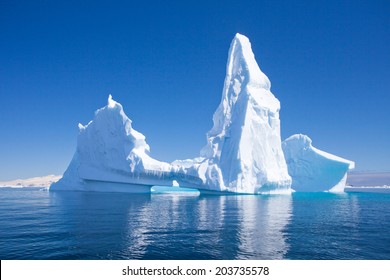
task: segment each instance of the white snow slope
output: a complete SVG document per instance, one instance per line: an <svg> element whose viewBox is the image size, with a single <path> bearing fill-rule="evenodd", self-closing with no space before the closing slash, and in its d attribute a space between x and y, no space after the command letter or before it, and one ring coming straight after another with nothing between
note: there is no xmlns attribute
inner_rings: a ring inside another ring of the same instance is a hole
<svg viewBox="0 0 390 280"><path fill-rule="evenodd" d="M281 146L280 125L279 115L280 103L270 91L271 84L268 78L260 69L256 61L248 38L237 33L231 44L229 52L224 86L222 94L222 100L213 117L214 126L207 134L207 144L201 151L201 157L193 160L175 161L174 165L180 167L187 173L201 178L209 190L243 193L259 193L290 192L291 181Z"/></svg>
<svg viewBox="0 0 390 280"><path fill-rule="evenodd" d="M289 173L292 178L292 188L296 191L312 191L310 192L322 191L343 192L347 177L347 172L355 167L355 163L353 162L322 151L312 146L312 141L308 136L300 134L296 134L283 141L282 146L286 159Z"/></svg>

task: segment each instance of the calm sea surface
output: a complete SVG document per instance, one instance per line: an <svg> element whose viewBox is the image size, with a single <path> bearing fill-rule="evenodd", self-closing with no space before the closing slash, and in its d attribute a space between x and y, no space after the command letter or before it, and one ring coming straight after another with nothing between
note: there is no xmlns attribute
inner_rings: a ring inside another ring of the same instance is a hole
<svg viewBox="0 0 390 280"><path fill-rule="evenodd" d="M0 259L390 259L390 195L378 194L344 194L340 195L325 193L296 193L291 196L250 196L243 195L221 196L200 196L195 193L138 195L115 193L59 192L28 188L15 189L0 188Z"/></svg>

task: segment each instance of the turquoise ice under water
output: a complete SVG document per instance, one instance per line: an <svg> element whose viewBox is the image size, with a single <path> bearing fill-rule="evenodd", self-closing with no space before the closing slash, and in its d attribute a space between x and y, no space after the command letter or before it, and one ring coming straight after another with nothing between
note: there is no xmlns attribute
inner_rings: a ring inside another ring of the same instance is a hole
<svg viewBox="0 0 390 280"><path fill-rule="evenodd" d="M390 259L390 195L370 194L295 193L291 196L263 196L247 195L209 196L199 195L195 192L187 192L179 194L162 194L140 195L120 193L54 192L31 188L13 189L1 188L0 193L0 259L7 259Z"/></svg>

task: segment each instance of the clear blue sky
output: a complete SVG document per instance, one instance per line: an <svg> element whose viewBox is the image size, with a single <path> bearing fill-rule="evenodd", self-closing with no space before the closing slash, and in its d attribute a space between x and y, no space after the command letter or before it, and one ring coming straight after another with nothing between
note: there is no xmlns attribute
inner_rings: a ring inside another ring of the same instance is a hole
<svg viewBox="0 0 390 280"><path fill-rule="evenodd" d="M357 170L390 170L390 1L341 1L149 1L26 1L2 0L0 4L0 180L4 180L63 173L72 157L76 144L78 122L85 124L92 119L95 110L105 105L109 93L124 106L126 114L133 120L133 127L146 136L154 158L167 161L197 156L201 147L205 144L205 134L212 126L212 115L219 103L223 84L228 48L236 32L249 36L258 64L272 82L272 91L281 102L281 126L283 139L295 133L303 133L312 138L315 146L328 152L356 161Z"/></svg>

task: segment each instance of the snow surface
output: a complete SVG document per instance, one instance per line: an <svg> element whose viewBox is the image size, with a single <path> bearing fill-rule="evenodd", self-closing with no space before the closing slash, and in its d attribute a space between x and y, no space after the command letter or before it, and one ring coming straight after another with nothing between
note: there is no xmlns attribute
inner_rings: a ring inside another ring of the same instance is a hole
<svg viewBox="0 0 390 280"><path fill-rule="evenodd" d="M308 136L300 134L296 134L283 141L282 146L286 159L289 173L292 178L292 188L297 191L322 191L343 192L346 182L347 172L355 167L355 163L353 162L320 150L312 146L312 141Z"/></svg>

